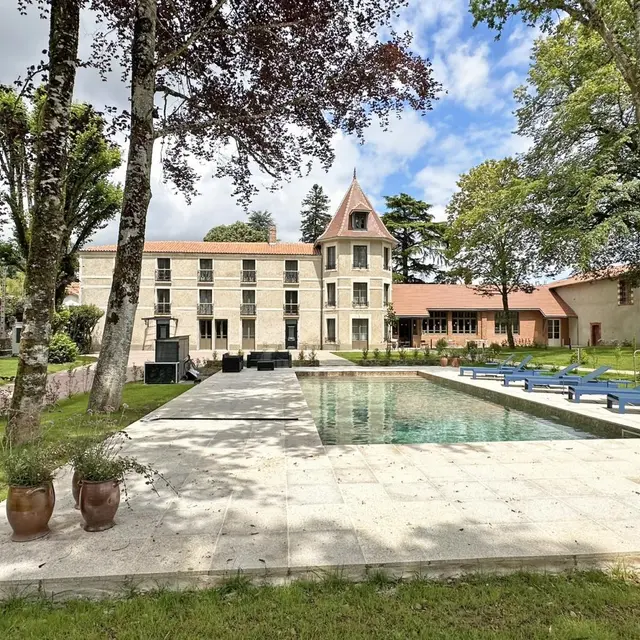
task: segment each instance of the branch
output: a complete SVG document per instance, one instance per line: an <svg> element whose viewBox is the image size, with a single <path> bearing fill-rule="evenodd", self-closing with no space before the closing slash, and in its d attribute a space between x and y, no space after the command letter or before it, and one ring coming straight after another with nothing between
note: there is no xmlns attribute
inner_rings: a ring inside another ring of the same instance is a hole
<svg viewBox="0 0 640 640"><path fill-rule="evenodd" d="M157 130L154 137L157 139L169 135L173 135L186 134L214 126L224 127L230 124L236 124L240 122L247 122L260 120L269 117L274 113L273 109L269 109L259 114L254 115L248 114L242 115L236 118L229 119L219 118L215 118L199 123L192 123L186 122L179 125L171 125Z"/></svg>
<svg viewBox="0 0 640 640"><path fill-rule="evenodd" d="M226 0L218 0L214 6L210 10L202 21L199 27L186 41L181 47L166 55L156 62L156 70L167 66L170 62L183 53L194 43L226 2Z"/></svg>

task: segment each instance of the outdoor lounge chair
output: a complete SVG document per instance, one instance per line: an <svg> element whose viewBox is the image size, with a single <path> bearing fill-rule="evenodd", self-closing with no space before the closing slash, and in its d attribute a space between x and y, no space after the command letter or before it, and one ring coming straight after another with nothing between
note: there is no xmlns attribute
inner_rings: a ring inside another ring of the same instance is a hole
<svg viewBox="0 0 640 640"><path fill-rule="evenodd" d="M533 356L527 354L517 366L509 367L492 368L490 367L478 367L472 368L472 378L476 379L478 375L482 376L489 375L493 376L520 372L525 370L527 364L532 360Z"/></svg>
<svg viewBox="0 0 640 640"><path fill-rule="evenodd" d="M511 370L516 366L508 364L514 359L515 354L509 354L505 359L495 365L491 367L461 366L459 370L459 375L464 376L465 371L469 371L473 372L474 369L485 369L498 372L502 369L506 369Z"/></svg>
<svg viewBox="0 0 640 640"><path fill-rule="evenodd" d="M607 395L607 408L612 410L614 402L618 404L618 413L625 413L626 406L627 404L640 405L640 390L636 389L628 390L620 389L615 391L610 391Z"/></svg>
<svg viewBox="0 0 640 640"><path fill-rule="evenodd" d="M533 376L525 379L525 391L532 392L537 387L563 387L571 385L575 386L589 383L593 381L610 369L610 366L603 365L597 369L582 376L576 375L566 375L561 377L555 376Z"/></svg>
<svg viewBox="0 0 640 640"><path fill-rule="evenodd" d="M523 381L532 376L532 375L537 376L546 374L554 378L562 378L578 367L579 363L573 363L556 373L552 373L547 369L524 370L524 371L507 374L504 375L504 386L509 386L509 383L519 381Z"/></svg>
<svg viewBox="0 0 640 640"><path fill-rule="evenodd" d="M578 403L580 402L580 397L584 395L605 395L619 391L624 392L633 392L640 393L640 387L630 386L631 380L607 380L605 381L592 382L586 385L582 384L575 386L571 384L568 388L568 399ZM624 387L619 386L623 384L628 385Z"/></svg>

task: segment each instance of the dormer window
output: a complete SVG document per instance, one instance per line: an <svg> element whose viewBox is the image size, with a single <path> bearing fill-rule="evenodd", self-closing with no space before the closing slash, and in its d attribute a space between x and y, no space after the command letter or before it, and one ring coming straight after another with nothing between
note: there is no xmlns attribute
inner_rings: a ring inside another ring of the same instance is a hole
<svg viewBox="0 0 640 640"><path fill-rule="evenodd" d="M367 224L368 212L362 212L356 211L351 214L350 219L351 224L350 226L352 230L367 230Z"/></svg>

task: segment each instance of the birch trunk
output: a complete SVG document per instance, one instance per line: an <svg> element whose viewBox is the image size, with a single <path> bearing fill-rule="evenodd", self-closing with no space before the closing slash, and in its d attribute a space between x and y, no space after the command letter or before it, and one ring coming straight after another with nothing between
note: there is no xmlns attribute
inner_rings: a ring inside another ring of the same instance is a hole
<svg viewBox="0 0 640 640"><path fill-rule="evenodd" d="M39 137L35 174L34 204L32 214L31 241L26 270L24 322L16 380L9 415L6 436L11 446L34 440L40 435L40 418L47 379L48 347L51 330L51 321L62 233L64 228L64 170L68 127L76 73L79 31L80 5L79 0L52 0L50 8L49 59L49 75L46 98L42 115L42 131Z"/></svg>
<svg viewBox="0 0 640 640"><path fill-rule="evenodd" d="M128 358L138 300L147 211L151 197L150 177L154 139L153 121L155 82L156 6L155 0L138 0L132 48L131 109L131 128L126 175L113 280L107 309L100 353L89 402L89 409L96 412L116 411L122 403L122 392L126 377Z"/></svg>

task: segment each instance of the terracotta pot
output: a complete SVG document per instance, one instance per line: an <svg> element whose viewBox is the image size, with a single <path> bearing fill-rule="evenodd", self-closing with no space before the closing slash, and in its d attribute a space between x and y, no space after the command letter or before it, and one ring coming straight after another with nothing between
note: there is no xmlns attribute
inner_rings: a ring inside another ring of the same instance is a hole
<svg viewBox="0 0 640 640"><path fill-rule="evenodd" d="M440 359L440 365L443 366L443 367L448 365L448 358L443 356Z"/></svg>
<svg viewBox="0 0 640 640"><path fill-rule="evenodd" d="M119 482L114 480L95 482L82 480L80 488L80 511L85 521L84 530L90 532L97 532L107 530L115 525L114 518L120 502L120 489Z"/></svg>
<svg viewBox="0 0 640 640"><path fill-rule="evenodd" d="M74 501L74 509L80 510L79 500L81 481L80 476L78 472L74 470L74 473L72 479L72 493Z"/></svg>
<svg viewBox="0 0 640 640"><path fill-rule="evenodd" d="M460 361L458 357L454 357L451 361L451 366L456 368L460 366Z"/></svg>
<svg viewBox="0 0 640 640"><path fill-rule="evenodd" d="M14 532L11 539L16 542L25 542L38 539L46 536L51 532L48 526L55 504L55 492L52 483L47 483L41 486L34 487L10 486L6 504L7 519Z"/></svg>

